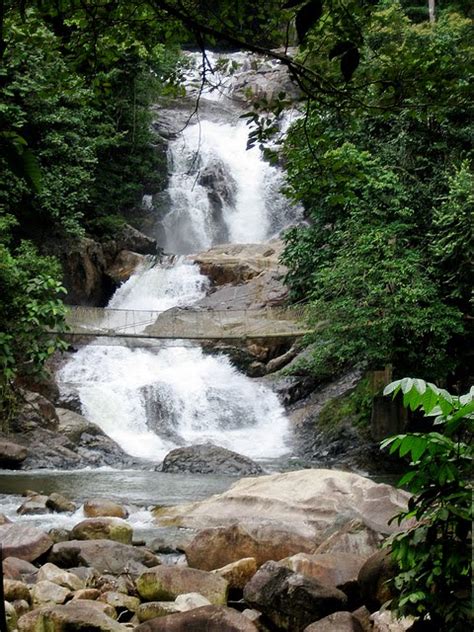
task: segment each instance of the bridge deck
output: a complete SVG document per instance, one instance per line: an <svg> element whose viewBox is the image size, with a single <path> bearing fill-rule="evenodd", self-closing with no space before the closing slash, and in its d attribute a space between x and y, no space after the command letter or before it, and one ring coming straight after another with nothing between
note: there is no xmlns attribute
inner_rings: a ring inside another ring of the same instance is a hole
<svg viewBox="0 0 474 632"><path fill-rule="evenodd" d="M211 310L199 308L173 308L163 312L148 310L133 310L81 307L71 307L67 314L66 321L68 327L67 336L79 336L111 338L173 340L177 339L188 340L231 340L251 338L299 337L311 332L305 323L301 322L304 316L303 308L266 307L262 309L242 310Z"/></svg>

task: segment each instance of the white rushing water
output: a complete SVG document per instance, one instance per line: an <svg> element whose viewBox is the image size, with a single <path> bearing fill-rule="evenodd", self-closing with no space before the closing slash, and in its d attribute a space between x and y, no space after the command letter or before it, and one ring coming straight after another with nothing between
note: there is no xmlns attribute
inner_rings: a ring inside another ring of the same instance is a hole
<svg viewBox="0 0 474 632"><path fill-rule="evenodd" d="M89 346L81 349L59 373L59 381L63 389L77 389L85 416L96 423L130 455L159 461L171 448L208 441L258 459L280 456L288 450L285 444L288 423L277 397L271 390L240 373L226 356L205 355L199 346L188 347L174 345L155 350L117 346ZM176 305L191 304L204 296L208 280L200 274L197 266L180 260L173 268L154 267L137 273L117 291L110 304L115 308L125 308L163 310Z"/></svg>
<svg viewBox="0 0 474 632"><path fill-rule="evenodd" d="M60 384L64 390L76 390L80 396L83 414L96 423L131 455L159 461L174 447L209 441L259 460L278 457L288 452L288 421L276 395L266 386L241 374L226 356L206 355L199 346L174 346L158 349L111 346L91 346L81 349L59 373ZM190 125L169 146L170 181L168 190L169 208L162 221L168 253L185 254L205 249L213 244L227 242L244 243L265 241L298 216L298 211L290 207L279 191L282 181L281 172L263 160L259 149L246 150L248 130L242 120L216 122L215 112L213 119ZM108 305L116 309L153 310L161 311L191 305L203 297L208 289L208 282L195 265L180 259L172 266L144 267L119 288Z"/></svg>
<svg viewBox="0 0 474 632"><path fill-rule="evenodd" d="M187 126L179 138L170 143L169 154L171 177L168 190L170 210L163 219L166 241L165 246L168 252L184 254L204 250L217 243L258 243L275 235L294 218L295 211L279 192L283 183L281 171L263 160L258 146L247 151L248 128L242 120L233 123L205 121Z"/></svg>

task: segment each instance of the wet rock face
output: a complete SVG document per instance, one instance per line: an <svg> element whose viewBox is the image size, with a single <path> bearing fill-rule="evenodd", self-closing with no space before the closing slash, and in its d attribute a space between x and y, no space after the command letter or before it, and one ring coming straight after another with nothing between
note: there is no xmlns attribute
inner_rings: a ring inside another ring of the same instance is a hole
<svg viewBox="0 0 474 632"><path fill-rule="evenodd" d="M55 247L60 252L55 252L60 258L63 270L63 283L68 292L66 300L69 304L80 305L105 306L110 298L120 279L120 270L124 257L122 251L129 251L135 255L133 265L129 256L127 260L128 267L135 265L139 262L140 255L157 254L157 242L126 223L114 236L114 239L102 243L89 238ZM107 270L113 271L108 275ZM119 279L115 279L118 273ZM114 266L117 258L117 265Z"/></svg>
<svg viewBox="0 0 474 632"><path fill-rule="evenodd" d="M15 557L28 562L33 562L49 550L52 546L52 541L46 533L34 527L24 524L11 523L0 526L0 541L2 544L4 558L10 557Z"/></svg>
<svg viewBox="0 0 474 632"><path fill-rule="evenodd" d="M104 305L110 296L113 288L109 280L105 277L104 272L107 266L106 258L101 244L89 238L86 238L77 242L73 245L69 244L68 249L61 254L61 260L63 271L63 283L68 292L67 297L67 303L81 305Z"/></svg>
<svg viewBox="0 0 474 632"><path fill-rule="evenodd" d="M223 210L226 205L234 204L237 191L237 185L228 170L222 162L216 160L200 172L198 183L206 189L208 197L212 210L212 220L216 227L213 237L213 242L218 244L229 242L229 233L224 221Z"/></svg>
<svg viewBox="0 0 474 632"><path fill-rule="evenodd" d="M117 286L129 279L138 269L140 266L144 265L146 260L145 256L128 250L121 250L117 255L112 265L106 269L106 273Z"/></svg>
<svg viewBox="0 0 474 632"><path fill-rule="evenodd" d="M244 595L245 601L266 615L277 628L301 632L311 623L336 611L343 610L347 602L347 597L343 592L333 587L294 572L273 561L269 561L260 568L244 589Z"/></svg>
<svg viewBox="0 0 474 632"><path fill-rule="evenodd" d="M232 88L232 95L234 99L238 99L246 103L250 100L259 100L263 98L272 103L283 91L286 99L293 101L298 100L301 96L300 90L295 82L291 78L286 67L275 60L258 55L249 54L235 74L235 78Z"/></svg>
<svg viewBox="0 0 474 632"><path fill-rule="evenodd" d="M124 544L107 540L70 540L72 541L58 543L54 545L48 557L48 561L62 568L71 568L75 566L85 566L95 568L99 573L121 574L125 571L134 574L142 573L147 568L159 564L158 558L147 549Z"/></svg>
<svg viewBox="0 0 474 632"><path fill-rule="evenodd" d="M167 616L155 618L142 624L135 628L137 632L202 632L205 630L207 632L257 632L258 628L247 618L233 609L222 606L211 606L197 608L187 612L172 614Z"/></svg>
<svg viewBox="0 0 474 632"><path fill-rule="evenodd" d="M57 413L53 404L41 394L34 392L26 391L22 391L23 406L12 422L10 430L14 433L20 433L24 434L35 430L39 427L49 430L56 430L59 422Z"/></svg>
<svg viewBox="0 0 474 632"><path fill-rule="evenodd" d="M22 462L26 459L28 452L27 448L25 447L9 441L0 440L0 468L11 469L16 469L21 466Z"/></svg>
<svg viewBox="0 0 474 632"><path fill-rule="evenodd" d="M286 268L279 263L279 258L283 250L283 242L276 240L270 243L262 244L226 244L215 246L206 251L192 257L195 262L199 265L202 273L207 275L215 286L230 284L235 287L266 272L271 272L272 276L266 276L263 283L247 285L238 289L234 287L234 293L242 292L242 300L236 295L237 305L232 304L233 308L244 309L250 307L255 307L254 303L259 300L259 306L273 303L277 294L282 293L286 298L287 289L281 282L282 277L286 274ZM217 296L213 295L215 300L222 300L226 296L222 293ZM270 279L274 282L269 285Z"/></svg>
<svg viewBox="0 0 474 632"><path fill-rule="evenodd" d="M121 448L96 425L78 414L66 409L56 408L48 400L36 393L26 393L27 402L24 408L12 424L13 438L21 443L27 450L27 456L22 462L22 469L48 468L71 469L92 466L98 467L105 465L124 467L136 465L140 466L140 462L126 454Z"/></svg>
<svg viewBox="0 0 474 632"><path fill-rule="evenodd" d="M206 474L216 474L246 476L261 474L263 471L261 467L251 459L237 453L215 445L209 444L202 444L178 448L171 451L164 459L161 470L164 472L186 472Z"/></svg>

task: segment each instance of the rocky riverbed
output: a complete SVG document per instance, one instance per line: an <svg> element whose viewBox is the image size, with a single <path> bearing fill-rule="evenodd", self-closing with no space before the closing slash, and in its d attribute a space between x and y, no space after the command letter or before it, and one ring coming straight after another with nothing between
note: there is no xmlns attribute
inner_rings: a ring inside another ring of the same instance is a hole
<svg viewBox="0 0 474 632"><path fill-rule="evenodd" d="M380 609L391 596L385 582L393 572L386 553L379 547L394 530L387 520L407 504L406 493L348 472L314 469L242 479L225 492L191 505L155 508L156 529L173 523L175 530L144 545L135 539L126 506L108 499L91 498L81 506L82 519L70 529L51 529L49 533L13 518L2 517L0 537L3 547L4 590L9 631L23 632L77 630L101 630L174 631L207 630L219 632L318 632L400 632L409 628L410 621L392 621L389 612ZM55 515L73 514L79 506L57 493L42 497L30 492L18 509L18 517L37 510L40 505Z"/></svg>

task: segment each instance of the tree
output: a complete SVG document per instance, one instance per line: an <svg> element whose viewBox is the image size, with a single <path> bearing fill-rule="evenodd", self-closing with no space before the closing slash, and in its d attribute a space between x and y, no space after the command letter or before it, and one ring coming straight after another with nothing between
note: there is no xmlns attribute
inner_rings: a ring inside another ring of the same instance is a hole
<svg viewBox="0 0 474 632"><path fill-rule="evenodd" d="M390 452L410 459L409 470L398 483L413 494L407 509L398 516L398 522L415 519L415 525L399 533L390 541L391 555L399 570L392 585L395 595L390 607L401 615L413 615L419 619L416 628L441 632L451 632L470 628L471 619L472 525L472 475L474 415L474 386L467 394L458 397L420 379L405 378L389 384L383 393L395 397L402 392L404 405L414 411L420 409L425 415L426 432L394 436L382 442L382 448L390 448Z"/></svg>
<svg viewBox="0 0 474 632"><path fill-rule="evenodd" d="M325 321L325 328L314 336L313 369L318 376L327 376L352 364L375 370L390 362L400 375L408 372L464 384L469 378L466 351L470 333L469 290L466 283L473 262L467 254L473 241L467 218L473 203L469 191L473 150L467 140L472 131L466 90L465 67L453 61L459 59L472 60L474 49L469 39L470 21L451 11L441 14L435 25L411 22L396 2L376 5L365 33L361 59L350 98L340 101L336 95L306 109L307 115L291 128L285 150L289 195L305 207L310 226L294 228L287 233L284 260L290 271L287 277L294 299L307 301L312 322ZM336 82L338 70L327 60L335 39L322 23L315 27L323 50L313 52L312 62L321 72L332 73ZM363 103L356 100L356 88L365 84L366 94Z"/></svg>
<svg viewBox="0 0 474 632"><path fill-rule="evenodd" d="M15 381L18 376L41 377L46 360L57 351L65 349L65 343L56 335L48 331L60 333L65 330L65 315L66 309L61 299L65 291L59 282L60 274L59 266L53 259L39 256L36 249L31 243L25 242L11 252L7 245L9 238L6 224L15 222L12 217L0 218L0 292L2 299L0 306L0 415L4 425L15 411L16 396Z"/></svg>

